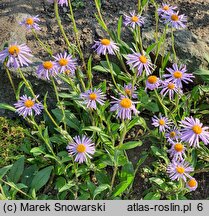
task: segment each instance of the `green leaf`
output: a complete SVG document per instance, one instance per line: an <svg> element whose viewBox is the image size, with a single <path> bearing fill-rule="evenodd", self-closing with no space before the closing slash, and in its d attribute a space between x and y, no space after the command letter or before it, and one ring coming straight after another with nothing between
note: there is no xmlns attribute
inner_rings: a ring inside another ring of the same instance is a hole
<svg viewBox="0 0 209 216"><path fill-rule="evenodd" d="M167 163L165 164L169 164L169 161L166 151L155 146L151 146L151 149L155 156L159 157L163 159L165 159L163 160Z"/></svg>
<svg viewBox="0 0 209 216"><path fill-rule="evenodd" d="M162 66L162 70L164 70L168 62L170 55L170 53L168 52L163 60Z"/></svg>
<svg viewBox="0 0 209 216"><path fill-rule="evenodd" d="M162 179L155 177L150 178L148 179L152 182L156 182L155 183L160 186L165 183L164 182Z"/></svg>
<svg viewBox="0 0 209 216"><path fill-rule="evenodd" d="M122 16L120 16L118 21L117 30L117 35L119 40L120 40L121 34L122 20Z"/></svg>
<svg viewBox="0 0 209 216"><path fill-rule="evenodd" d="M133 176L129 176L126 181L123 181L119 184L118 184L113 192L113 196L115 197L121 195L128 187L133 181L134 177Z"/></svg>
<svg viewBox="0 0 209 216"><path fill-rule="evenodd" d="M12 165L7 165L9 166L6 166L0 169L0 179L2 179L7 172L11 169Z"/></svg>
<svg viewBox="0 0 209 216"><path fill-rule="evenodd" d="M46 167L38 172L34 177L31 183L31 188L36 190L37 191L45 185L48 181L50 177L51 171L52 173L53 166L50 166Z"/></svg>
<svg viewBox="0 0 209 216"><path fill-rule="evenodd" d="M59 189L59 191L60 193L64 191L68 190L76 185L75 184L73 181L69 181L69 182Z"/></svg>
<svg viewBox="0 0 209 216"><path fill-rule="evenodd" d="M8 175L9 180L15 183L17 183L23 173L24 169L24 158L25 160L24 156L20 158L13 164L13 165Z"/></svg>
<svg viewBox="0 0 209 216"><path fill-rule="evenodd" d="M14 112L17 110L15 108L5 103L0 103L0 109L9 110Z"/></svg>
<svg viewBox="0 0 209 216"><path fill-rule="evenodd" d="M44 147L42 146L38 147L35 147L31 149L30 153L34 154L34 156L39 156L37 155L45 154L46 153Z"/></svg>
<svg viewBox="0 0 209 216"><path fill-rule="evenodd" d="M100 194L107 189L111 187L109 186L111 185L105 184L98 186L95 190L93 194L93 198L94 200L96 196Z"/></svg>
<svg viewBox="0 0 209 216"><path fill-rule="evenodd" d="M103 131L98 127L94 126L90 126L83 128L82 131L88 131L99 132Z"/></svg>
<svg viewBox="0 0 209 216"><path fill-rule="evenodd" d="M148 110L152 112L159 112L159 108L157 103L152 102L148 102L150 103L147 103L144 107Z"/></svg>
<svg viewBox="0 0 209 216"><path fill-rule="evenodd" d="M158 192L151 192L147 194L144 198L144 200L160 200L161 194Z"/></svg>
<svg viewBox="0 0 209 216"><path fill-rule="evenodd" d="M103 72L108 72L109 70L105 68L100 65L97 65L92 68L92 69L96 71Z"/></svg>
<svg viewBox="0 0 209 216"><path fill-rule="evenodd" d="M142 0L141 3L142 10L144 7L145 7L149 0Z"/></svg>
<svg viewBox="0 0 209 216"><path fill-rule="evenodd" d="M80 131L80 123L76 116L69 110L65 110L65 119L67 126L68 126L78 131ZM63 118L63 114L61 110L57 109L53 109L52 112L54 114L58 121L62 121Z"/></svg>
<svg viewBox="0 0 209 216"><path fill-rule="evenodd" d="M155 48L156 44L157 43L155 43L151 44L151 45L147 47L146 52L147 55Z"/></svg>
<svg viewBox="0 0 209 216"><path fill-rule="evenodd" d="M205 75L209 76L209 70L208 70L201 68L200 69L193 72L194 74L201 75L199 76Z"/></svg>
<svg viewBox="0 0 209 216"><path fill-rule="evenodd" d="M132 149L138 146L141 146L142 145L142 141L140 140L136 141L133 141L127 142L120 146L119 149L122 150Z"/></svg>

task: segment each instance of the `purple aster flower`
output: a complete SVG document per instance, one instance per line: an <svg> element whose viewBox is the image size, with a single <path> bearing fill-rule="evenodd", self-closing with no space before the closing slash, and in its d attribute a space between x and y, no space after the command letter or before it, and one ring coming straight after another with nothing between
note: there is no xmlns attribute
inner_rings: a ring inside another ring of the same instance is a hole
<svg viewBox="0 0 209 216"><path fill-rule="evenodd" d="M76 59L72 59L74 58L69 54L66 53L68 52L64 52L64 54L60 53L53 57L56 59L55 65L60 73L67 73L71 75L74 75L75 73L76 68L77 64Z"/></svg>
<svg viewBox="0 0 209 216"><path fill-rule="evenodd" d="M168 165L167 171L171 180L175 180L178 179L176 180L183 179L186 183L186 177L190 178L192 177L188 174L193 171L194 171L193 167L191 166L190 165L188 162L184 161L181 162L177 161L171 161L173 162Z"/></svg>
<svg viewBox="0 0 209 216"><path fill-rule="evenodd" d="M181 134L178 128L176 127L172 128L170 128L170 129L166 131L165 136L168 142L175 141L176 141L180 138Z"/></svg>
<svg viewBox="0 0 209 216"><path fill-rule="evenodd" d="M91 47L95 49L98 55L104 54L103 55L109 54L114 55L115 55L115 51L116 53L119 49L117 45L112 41L108 39L102 39L99 41L95 41L95 44Z"/></svg>
<svg viewBox="0 0 209 216"><path fill-rule="evenodd" d="M146 85L145 90L150 89L148 90L153 90L158 88L160 84L160 80L157 76L153 75L152 75L148 77L146 81Z"/></svg>
<svg viewBox="0 0 209 216"><path fill-rule="evenodd" d="M28 46L24 44L20 45L17 45L17 43L13 43L15 44L12 44L7 48L4 50L0 52L0 62L2 62L3 63L8 56L7 68L8 67L13 67L16 69L25 65L28 66L29 62L30 64L31 62L28 58L32 57L31 51L29 47Z"/></svg>
<svg viewBox="0 0 209 216"><path fill-rule="evenodd" d="M171 124L168 118L167 117L163 117L160 113L159 115L159 119L158 117L154 115L152 118L152 125L156 127L159 127L159 131L161 132L165 132L165 129L170 127L168 126Z"/></svg>
<svg viewBox="0 0 209 216"><path fill-rule="evenodd" d="M57 1L59 6L60 4L63 8L64 4L67 6L68 6L68 1L66 0L48 0L48 2L53 3L56 1Z"/></svg>
<svg viewBox="0 0 209 216"><path fill-rule="evenodd" d="M126 15L124 15L125 17L124 23L126 27L127 26L129 25L134 29L137 25L139 26L143 26L144 24L144 17L140 16L139 14L135 14L135 11L131 12L130 11L130 16Z"/></svg>
<svg viewBox="0 0 209 216"><path fill-rule="evenodd" d="M87 104L87 108L91 108L95 109L97 108L96 103L97 102L101 105L103 105L106 98L104 94L101 90L102 89L93 89L95 90L89 89L91 90L87 90L85 93L81 93L81 98L85 99L84 100L84 103Z"/></svg>
<svg viewBox="0 0 209 216"><path fill-rule="evenodd" d="M165 19L165 23L167 24L167 23L173 27L174 28L178 29L182 28L186 28L185 22L186 24L187 20L187 19L185 15L184 14L180 15L178 13L180 12L175 12L171 13L166 13L162 14L162 18Z"/></svg>
<svg viewBox="0 0 209 216"><path fill-rule="evenodd" d="M131 83L127 85L124 85L124 90L126 95L131 98L137 98L137 94L134 93L135 89L136 91L136 86L135 88Z"/></svg>
<svg viewBox="0 0 209 216"><path fill-rule="evenodd" d="M172 100L174 96L174 93L176 93L180 96L182 95L182 91L176 84L172 82L165 81L161 83L162 85L161 84L162 89L160 93L164 98L167 94L169 95L169 99Z"/></svg>
<svg viewBox="0 0 209 216"><path fill-rule="evenodd" d="M19 99L18 102L14 104L14 105L16 109L16 111L19 115L24 117L25 119L28 116L32 116L33 114L33 110L35 113L35 115L39 115L40 114L42 109L43 109L43 105L40 103L36 103L35 100L40 96L36 96L36 98L32 99L30 98L32 97L27 97L27 95L24 95L20 97L20 101Z"/></svg>
<svg viewBox="0 0 209 216"><path fill-rule="evenodd" d="M164 74L163 77L167 79L168 82L172 82L176 83L176 85L180 88L182 88L182 82L186 83L187 85L189 81L190 82L194 82L190 79L195 77L190 73L186 73L187 69L186 70L186 65L180 65L180 68L175 62L172 67L174 68L166 68L167 70L170 74Z"/></svg>
<svg viewBox="0 0 209 216"><path fill-rule="evenodd" d="M68 144L68 146L66 148L69 154L74 156L75 155L76 155L75 160L76 162L81 163L86 162L87 160L87 158L92 158L91 155L93 155L95 152L95 146L91 139L84 135L85 136L79 137L80 136L75 136L73 139L74 141Z"/></svg>
<svg viewBox="0 0 209 216"><path fill-rule="evenodd" d="M168 154L169 152L172 159L173 157L173 160L178 161L182 161L184 160L183 155L184 157L186 156L185 153L186 148L185 147L182 143L177 141L175 142L171 140L170 143L172 144L171 149L168 150Z"/></svg>
<svg viewBox="0 0 209 216"><path fill-rule="evenodd" d="M50 80L50 77L54 77L57 73L57 69L55 65L55 62L51 61L46 61L44 62L40 65L39 65L38 69L36 73L37 73L38 78L42 78L48 80Z"/></svg>
<svg viewBox="0 0 209 216"><path fill-rule="evenodd" d="M146 73L147 76L152 73L151 70L154 70L153 65L151 62L146 56L139 53L134 52L133 54L128 54L127 57L128 61L127 59L127 64L130 65L131 69L137 67L138 71L137 75L140 75L141 76L144 69L145 69Z"/></svg>
<svg viewBox="0 0 209 216"><path fill-rule="evenodd" d="M30 29L40 30L40 28L37 22L41 21L40 20L38 17L38 15L34 17L28 17L23 19L21 23L20 21L20 25L23 26L27 27L25 28L29 30Z"/></svg>
<svg viewBox="0 0 209 216"><path fill-rule="evenodd" d="M160 15L165 13L169 14L170 13L174 13L174 10L178 7L174 6L170 6L169 4L163 3L162 2L162 7L158 9L158 14Z"/></svg>
<svg viewBox="0 0 209 216"><path fill-rule="evenodd" d="M187 188L191 190L189 191L195 191L198 186L198 181L197 183L196 179L191 177L187 182L186 185Z"/></svg>
<svg viewBox="0 0 209 216"><path fill-rule="evenodd" d="M128 97L121 95L121 97L122 98L118 99L114 97L111 97L116 100L112 102L109 103L115 104L110 108L110 111L116 111L117 113L117 119L118 117L121 118L122 120L127 119L131 119L132 112L132 110L135 115L139 113L140 112L136 110L138 109L136 109L134 104L138 102L135 102L131 101Z"/></svg>
<svg viewBox="0 0 209 216"><path fill-rule="evenodd" d="M209 133L208 131L209 127L203 127L203 125L200 121L199 119L191 117L186 117L184 121L183 119L180 126L184 128L181 129L181 140L189 143L191 145L189 146L199 147L199 139L200 141L201 139L206 146L209 142Z"/></svg>

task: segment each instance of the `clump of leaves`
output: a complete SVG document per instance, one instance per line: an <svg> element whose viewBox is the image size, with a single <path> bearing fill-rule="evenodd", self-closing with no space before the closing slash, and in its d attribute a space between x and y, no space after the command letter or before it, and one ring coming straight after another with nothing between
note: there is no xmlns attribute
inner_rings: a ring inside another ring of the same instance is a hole
<svg viewBox="0 0 209 216"><path fill-rule="evenodd" d="M0 156L1 154L0 163L0 167L2 167L11 163L15 161L20 153L20 147L23 142L26 135L25 134L25 129L16 121L10 120L6 118L2 117L0 117Z"/></svg>

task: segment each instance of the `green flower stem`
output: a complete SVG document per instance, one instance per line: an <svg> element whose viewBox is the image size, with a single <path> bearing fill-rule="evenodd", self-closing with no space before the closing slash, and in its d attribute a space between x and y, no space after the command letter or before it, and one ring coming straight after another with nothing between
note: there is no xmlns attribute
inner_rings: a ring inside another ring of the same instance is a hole
<svg viewBox="0 0 209 216"><path fill-rule="evenodd" d="M40 103L37 99L35 94L33 90L28 82L25 77L20 68L18 68L18 72L19 72L26 86L31 93L33 97L34 98L35 98L38 103ZM47 114L53 123L57 128L60 132L60 128L59 126L53 118L51 114L49 112L47 108L47 107L44 106L44 109Z"/></svg>
<svg viewBox="0 0 209 216"><path fill-rule="evenodd" d="M9 182L7 182L2 179L0 179L0 181L1 181L5 184L11 187L12 188L13 188L27 197L33 200L33 197L30 196L23 191L18 188L13 184L12 184Z"/></svg>
<svg viewBox="0 0 209 216"><path fill-rule="evenodd" d="M75 82L71 79L72 78L68 76L66 77L61 74L58 74L59 77L65 82L71 86L73 90L79 94L80 94L80 90L76 87Z"/></svg>
<svg viewBox="0 0 209 216"><path fill-rule="evenodd" d="M163 35L162 48L162 58L161 65L163 65L165 50L165 43L166 45L165 41L166 43L166 38L168 26L168 25L167 23L164 29Z"/></svg>
<svg viewBox="0 0 209 216"><path fill-rule="evenodd" d="M34 116L31 116L31 121L34 126L35 126L38 131L41 138L46 144L49 149L54 157L55 157L57 162L60 163L50 144L44 137L42 133L42 129L39 127L34 118Z"/></svg>
<svg viewBox="0 0 209 216"><path fill-rule="evenodd" d="M63 116L61 121L63 122L64 126L64 130L67 130L66 122L66 118L65 111L63 105L60 100L59 97L58 91L57 87L53 78L51 78L52 83L54 88L55 93L58 104L60 106Z"/></svg>
<svg viewBox="0 0 209 216"><path fill-rule="evenodd" d="M76 184L75 188L76 188L74 195L75 201L78 197L78 190L79 188L78 187L79 183L77 171L77 162L76 164L73 158L72 161L73 159L73 164L75 176L75 186Z"/></svg>
<svg viewBox="0 0 209 216"><path fill-rule="evenodd" d="M16 95L16 91L13 80L12 79L10 72L6 65L6 63L4 63L4 66L9 79L11 85L13 89L15 95Z"/></svg>
<svg viewBox="0 0 209 216"><path fill-rule="evenodd" d="M141 28L138 26L137 25L136 32L136 43L139 43L139 48L142 55L143 55L143 48L141 34Z"/></svg>
<svg viewBox="0 0 209 216"><path fill-rule="evenodd" d="M177 57L175 49L175 44L174 31L172 27L171 29L171 34L172 44L172 48L174 56L174 62L176 62Z"/></svg>
<svg viewBox="0 0 209 216"><path fill-rule="evenodd" d="M138 13L142 12L141 11L141 0L138 0Z"/></svg>
<svg viewBox="0 0 209 216"><path fill-rule="evenodd" d="M114 76L112 67L110 63L108 55L106 54L105 56L107 61L110 72L112 79L113 82L117 90L123 94L123 93L120 89L117 84Z"/></svg>
<svg viewBox="0 0 209 216"><path fill-rule="evenodd" d="M76 75L79 80L84 91L86 90L86 87L84 82L81 76L80 77L80 72L78 71L77 70Z"/></svg>
<svg viewBox="0 0 209 216"><path fill-rule="evenodd" d="M158 7L155 1L156 0L152 0L152 4L154 5L155 9L155 18L156 24L155 33L154 38L155 36L155 43L158 43L158 39L159 25L159 16L157 11Z"/></svg>
<svg viewBox="0 0 209 216"><path fill-rule="evenodd" d="M53 55L53 53L49 46L44 44L39 38L37 34L33 28L32 31L32 32L34 36L39 43L42 48L51 56Z"/></svg>
<svg viewBox="0 0 209 216"><path fill-rule="evenodd" d="M111 183L109 194L111 195L113 188L116 176L118 168L117 164L116 166L115 164L112 178Z"/></svg>
<svg viewBox="0 0 209 216"><path fill-rule="evenodd" d="M167 111L169 111L169 110L164 104L161 98L155 88L154 90L155 94L158 100L163 108L165 116L167 117L168 116Z"/></svg>
<svg viewBox="0 0 209 216"><path fill-rule="evenodd" d="M126 71L126 74L129 74L128 69L127 71L126 64L125 65L124 61L122 57L119 53L116 52L116 55L125 73Z"/></svg>
<svg viewBox="0 0 209 216"><path fill-rule="evenodd" d="M73 11L72 7L71 0L68 0L68 3L70 11L70 17L73 23L73 27L76 40L79 52L80 57L82 61L85 72L86 70L86 65L83 53L81 47L79 38L78 31L75 20Z"/></svg>
<svg viewBox="0 0 209 216"><path fill-rule="evenodd" d="M166 34L168 26L166 25L164 29L163 35L162 35L160 39L157 43L158 43L157 46L157 48L155 56L154 64L156 64L159 54L161 46L162 43L162 62L163 64L163 60L165 48L165 43L164 43L166 38Z"/></svg>
<svg viewBox="0 0 209 216"><path fill-rule="evenodd" d="M70 51L73 52L71 44L68 39L65 32L61 22L60 15L59 17L58 3L56 0L54 3L54 8L56 19L62 35L63 35L65 41Z"/></svg>
<svg viewBox="0 0 209 216"><path fill-rule="evenodd" d="M128 125L128 121L123 120L122 124L124 127L120 137L120 141L118 147L119 148L122 146L127 132L127 128L126 125Z"/></svg>
<svg viewBox="0 0 209 216"><path fill-rule="evenodd" d="M178 111L179 105L179 96L177 93L175 96L175 106L173 111L171 112L174 114Z"/></svg>
<svg viewBox="0 0 209 216"><path fill-rule="evenodd" d="M101 14L99 2L98 0L94 0L97 11L99 17L103 27L106 32L110 35L110 33L105 23Z"/></svg>

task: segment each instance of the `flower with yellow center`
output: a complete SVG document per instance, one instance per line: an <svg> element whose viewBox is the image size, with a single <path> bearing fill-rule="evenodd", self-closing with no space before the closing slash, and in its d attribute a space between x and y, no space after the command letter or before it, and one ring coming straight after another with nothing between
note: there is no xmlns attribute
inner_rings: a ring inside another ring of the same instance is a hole
<svg viewBox="0 0 209 216"><path fill-rule="evenodd" d="M92 158L92 156L95 152L95 145L92 141L91 139L84 135L85 136L79 137L81 136L76 136L72 139L74 140L70 142L66 148L69 154L73 156L75 155L75 162L82 163L87 161L87 158Z"/></svg>
<svg viewBox="0 0 209 216"><path fill-rule="evenodd" d="M182 78L182 72L180 71L175 71L173 74L173 76L177 79Z"/></svg>
<svg viewBox="0 0 209 216"><path fill-rule="evenodd" d="M139 61L144 64L148 63L147 62L147 58L143 55L142 54L139 58Z"/></svg>
<svg viewBox="0 0 209 216"><path fill-rule="evenodd" d="M29 99L24 102L25 107L29 108L33 107L35 103L33 103L35 102Z"/></svg>
<svg viewBox="0 0 209 216"><path fill-rule="evenodd" d="M184 174L185 170L184 167L178 166L176 168L176 172L180 174Z"/></svg>
<svg viewBox="0 0 209 216"><path fill-rule="evenodd" d="M129 96L131 96L132 92L131 89L126 88L125 91L125 93Z"/></svg>
<svg viewBox="0 0 209 216"><path fill-rule="evenodd" d="M170 137L173 138L176 136L176 132L175 131L171 131L170 133Z"/></svg>
<svg viewBox="0 0 209 216"><path fill-rule="evenodd" d="M34 19L32 18L27 18L26 21L25 21L27 25L33 25L34 23Z"/></svg>
<svg viewBox="0 0 209 216"><path fill-rule="evenodd" d="M86 152L86 146L83 144L78 144L76 149L78 153L82 153Z"/></svg>
<svg viewBox="0 0 209 216"><path fill-rule="evenodd" d="M170 176L171 180L175 180L178 179L176 180L182 179L186 182L187 181L187 177L189 177L189 173L194 171L194 169L189 163L184 160L173 159L172 161L173 162L168 165L167 171L169 174L169 178ZM182 154L180 153L175 153L178 154Z"/></svg>
<svg viewBox="0 0 209 216"><path fill-rule="evenodd" d="M156 83L158 79L157 76L151 75L153 76L149 76L148 79L147 79L150 84L155 84Z"/></svg>
<svg viewBox="0 0 209 216"><path fill-rule="evenodd" d="M197 181L194 179L190 179L188 182L189 187L191 187L192 188L197 186Z"/></svg>
<svg viewBox="0 0 209 216"><path fill-rule="evenodd" d="M120 99L118 99L113 97L111 97L115 99L115 101L109 102L114 104L110 109L111 113L112 111L116 111L117 113L117 117L118 117L123 120L127 119L131 119L132 115L132 111L135 115L140 112L135 108L135 103L138 103L136 102L132 102L127 96L121 95Z"/></svg>
<svg viewBox="0 0 209 216"><path fill-rule="evenodd" d="M171 16L171 20L175 22L176 22L180 19L179 18L177 14L172 14Z"/></svg>
<svg viewBox="0 0 209 216"><path fill-rule="evenodd" d="M101 39L101 44L105 46L111 45L109 44L112 42L108 39Z"/></svg>
<svg viewBox="0 0 209 216"><path fill-rule="evenodd" d="M176 143L174 146L175 151L178 152L182 152L184 148L184 146L180 143Z"/></svg>
<svg viewBox="0 0 209 216"><path fill-rule="evenodd" d="M22 95L24 96L21 96L17 103L14 104L16 109L16 111L19 115L24 117L25 119L28 116L33 116L34 114L37 115L41 114L41 110L43 109L43 105L39 102L37 103L34 101L38 98L38 94L36 97L37 98L32 99L26 95Z"/></svg>
<svg viewBox="0 0 209 216"><path fill-rule="evenodd" d="M89 99L92 100L96 100L97 98L97 94L96 93L92 93L89 95Z"/></svg>
<svg viewBox="0 0 209 216"><path fill-rule="evenodd" d="M62 66L66 66L68 64L68 60L63 58L62 58L58 61L61 67Z"/></svg>
<svg viewBox="0 0 209 216"><path fill-rule="evenodd" d="M9 54L14 55L18 55L20 51L19 47L15 45L11 45L8 50Z"/></svg>
<svg viewBox="0 0 209 216"><path fill-rule="evenodd" d="M160 119L159 121L159 125L163 126L164 124L165 126L165 120L164 119Z"/></svg>
<svg viewBox="0 0 209 216"><path fill-rule="evenodd" d="M71 74L71 71L70 70L66 70L65 69L64 74L69 75Z"/></svg>
<svg viewBox="0 0 209 216"><path fill-rule="evenodd" d="M132 101L128 98L123 98L120 102L121 107L126 108L126 109L131 108L132 104Z"/></svg>
<svg viewBox="0 0 209 216"><path fill-rule="evenodd" d="M139 20L140 19L136 16L134 16L131 18L132 22L138 22Z"/></svg>
<svg viewBox="0 0 209 216"><path fill-rule="evenodd" d="M163 10L168 11L170 9L168 5L165 5L163 8Z"/></svg>
<svg viewBox="0 0 209 216"><path fill-rule="evenodd" d="M169 83L167 86L168 89L173 90L175 88L175 84L173 83Z"/></svg>
<svg viewBox="0 0 209 216"><path fill-rule="evenodd" d="M43 62L43 65L44 69L49 70L53 68L53 63L50 61L47 61Z"/></svg>
<svg viewBox="0 0 209 216"><path fill-rule="evenodd" d="M200 134L202 133L202 128L198 125L194 125L192 128L192 129L194 133L199 135Z"/></svg>

